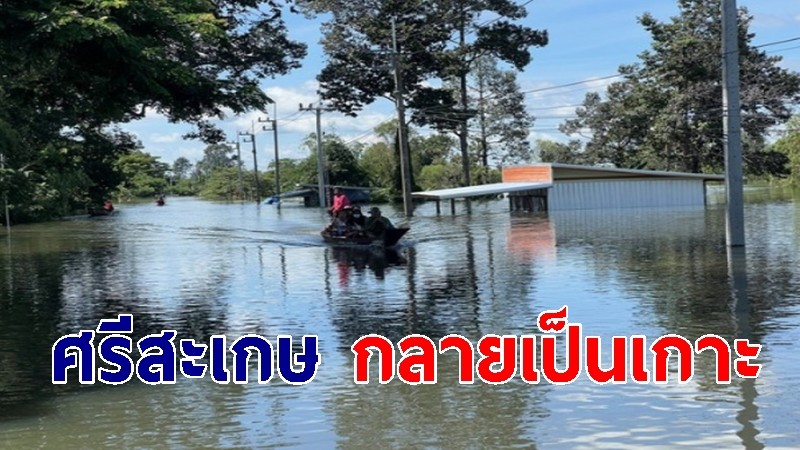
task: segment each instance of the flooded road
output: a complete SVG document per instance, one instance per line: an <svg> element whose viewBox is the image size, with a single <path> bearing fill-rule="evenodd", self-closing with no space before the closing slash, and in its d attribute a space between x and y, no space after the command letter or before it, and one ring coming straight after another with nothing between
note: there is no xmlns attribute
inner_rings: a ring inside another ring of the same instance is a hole
<svg viewBox="0 0 800 450"><path fill-rule="evenodd" d="M411 231L396 251L384 253L325 246L318 233L327 219L323 211L288 203L279 210L267 205L215 203L169 197L164 208L152 204L122 205L115 216L14 227L0 250L0 448L533 448L800 448L800 277L800 202L791 196L766 190L748 192L746 255L727 255L723 209L646 209L562 212L543 215L510 213L504 200L473 204L473 214L436 215L432 203L417 208ZM413 386L402 383L355 385L351 344L362 335L377 333L395 341L415 332L435 339L458 333L476 342L482 335L535 335L537 314L569 305L569 321L583 323L584 334L601 336L607 345L612 336L679 334L692 341L711 332L727 339L746 338L762 344L760 378L716 384L712 351L696 357L694 378L687 383L652 384L597 385L583 375L570 385L526 384L518 376L504 385L458 384L457 358L449 352L439 358L438 384ZM205 343L212 334L225 334L229 342L250 332L274 340L277 335L318 335L322 361L312 383L292 387L275 376L269 384L219 385L209 379L178 379L175 385L148 386L136 380L117 386L77 384L72 371L69 385L55 387L50 381L51 347L60 336L96 327L100 320L124 313L134 314L134 338L168 329ZM404 222L399 211L386 206L383 213L397 224Z"/></svg>

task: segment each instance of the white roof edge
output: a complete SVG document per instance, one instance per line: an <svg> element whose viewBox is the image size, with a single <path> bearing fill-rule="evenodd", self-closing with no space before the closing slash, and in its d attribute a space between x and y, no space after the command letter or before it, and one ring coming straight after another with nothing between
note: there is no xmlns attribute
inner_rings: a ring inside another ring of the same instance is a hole
<svg viewBox="0 0 800 450"><path fill-rule="evenodd" d="M709 180L725 180L724 175L712 174L705 174L678 172L634 169L616 168L592 166L558 163L537 163L531 165L540 166L550 166L555 169L559 168L577 170L581 170L603 172L612 172L650 176L662 177L685 178L701 178Z"/></svg>
<svg viewBox="0 0 800 450"><path fill-rule="evenodd" d="M537 182L514 182L512 183L497 183L436 190L413 192L411 197L422 198L426 198L440 200L471 197L536 189L551 188L553 183Z"/></svg>

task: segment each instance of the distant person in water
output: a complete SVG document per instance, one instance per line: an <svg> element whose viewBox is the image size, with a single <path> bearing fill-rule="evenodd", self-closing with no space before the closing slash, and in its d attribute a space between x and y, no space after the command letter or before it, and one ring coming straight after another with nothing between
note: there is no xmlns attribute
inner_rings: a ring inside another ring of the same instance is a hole
<svg viewBox="0 0 800 450"><path fill-rule="evenodd" d="M330 214L335 217L337 216L340 211L344 210L345 207L350 205L350 201L341 188L337 187L334 190L333 203L329 210Z"/></svg>
<svg viewBox="0 0 800 450"><path fill-rule="evenodd" d="M105 212L110 213L114 211L114 207L111 201L112 200L105 200L103 205L103 209Z"/></svg>
<svg viewBox="0 0 800 450"><path fill-rule="evenodd" d="M158 206L162 206L166 203L165 202L163 194L157 196L156 203Z"/></svg>

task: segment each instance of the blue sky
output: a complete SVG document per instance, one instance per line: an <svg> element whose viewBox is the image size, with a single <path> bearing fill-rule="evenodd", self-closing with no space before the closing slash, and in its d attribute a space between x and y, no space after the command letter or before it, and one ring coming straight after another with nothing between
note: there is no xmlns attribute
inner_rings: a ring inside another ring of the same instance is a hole
<svg viewBox="0 0 800 450"><path fill-rule="evenodd" d="M567 140L556 128L564 119L571 117L587 92L600 91L613 79L592 81L569 87L550 89L555 86L614 75L620 64L637 62L637 54L651 46L649 36L637 22L637 17L647 11L663 21L678 13L677 2L669 0L535 0L525 6L530 14L521 23L537 29L547 29L550 43L544 48L533 49L533 61L517 78L523 91L536 91L526 94L526 104L530 112L537 118L529 136L532 141L539 139ZM285 14L291 39L305 42L308 46L308 54L300 68L280 78L263 80L262 87L269 96L276 100L280 158L304 158L309 153L300 146L304 137L315 131L315 115L311 112L299 113L298 104L319 103L315 78L325 60L320 47L320 21L311 21L299 15ZM151 114L143 119L123 126L141 140L147 152L170 164L181 155L194 162L201 159L205 145L198 141L185 141L180 136L192 128L184 124L169 124L162 116ZM737 6L747 7L754 18L750 31L755 33L754 45L800 37L800 0L737 0ZM394 116L393 104L386 100L379 100L354 118L331 112L323 113L322 132L338 134L346 141L370 142L374 137L370 131L378 124ZM764 48L768 53L783 56L782 66L800 72L800 40ZM239 131L250 129L252 120L268 116L263 112L253 112L239 117L228 117L218 123L232 140ZM265 168L274 158L272 131L259 131L257 135L258 167ZM250 168L252 161L249 144L243 144L248 151L245 160ZM270 108L269 119L276 114Z"/></svg>

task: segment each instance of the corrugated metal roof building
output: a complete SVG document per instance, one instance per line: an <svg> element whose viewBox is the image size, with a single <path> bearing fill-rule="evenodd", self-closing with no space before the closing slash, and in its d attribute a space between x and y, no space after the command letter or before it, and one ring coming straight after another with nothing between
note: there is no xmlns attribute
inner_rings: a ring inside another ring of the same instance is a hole
<svg viewBox="0 0 800 450"><path fill-rule="evenodd" d="M502 183L414 193L414 197L432 199L438 201L450 198L453 211L455 199L503 193L508 193L511 208L535 211L647 207L703 206L706 202L706 183L724 181L724 176L720 175L625 169L609 167L572 165L555 163L544 163L504 168L502 172Z"/></svg>

